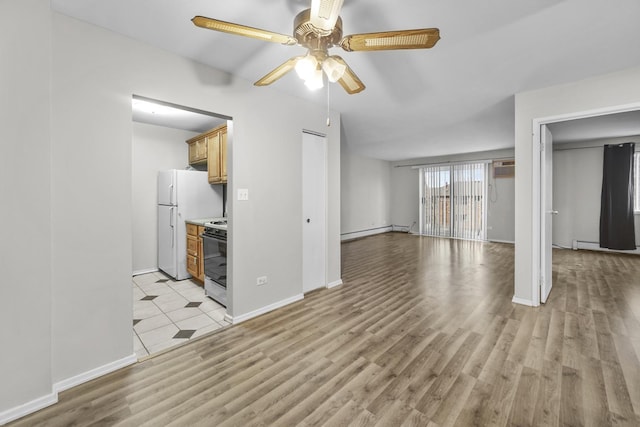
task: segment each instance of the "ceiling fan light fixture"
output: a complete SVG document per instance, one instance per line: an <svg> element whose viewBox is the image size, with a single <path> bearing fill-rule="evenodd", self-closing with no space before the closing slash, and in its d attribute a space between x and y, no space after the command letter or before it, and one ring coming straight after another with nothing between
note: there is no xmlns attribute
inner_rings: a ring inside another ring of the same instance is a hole
<svg viewBox="0 0 640 427"><path fill-rule="evenodd" d="M290 58L253 84L257 86L270 85L294 69L309 89L318 89L324 86L324 74L327 74L327 82L338 82L348 94L358 93L365 89L365 85L342 58L337 55L329 55L329 49L337 45L347 52L410 49L427 49L433 47L440 38L439 28L432 28L366 33L343 36L343 25L340 15L344 0L305 0L311 2L311 7L300 12L295 16L292 36L197 15L192 20L195 25L202 28L288 45L297 45L307 49L306 55Z"/></svg>
<svg viewBox="0 0 640 427"><path fill-rule="evenodd" d="M329 81L333 83L341 79L344 74L346 70L346 65L338 61L332 57L328 57L322 62L322 67L327 76Z"/></svg>
<svg viewBox="0 0 640 427"><path fill-rule="evenodd" d="M321 88L324 86L322 68L318 68L313 71L311 75L305 80L305 86L311 90L316 90Z"/></svg>
<svg viewBox="0 0 640 427"><path fill-rule="evenodd" d="M298 60L295 66L295 70L299 77L305 81L311 78L318 67L318 60L313 56L309 54L305 56Z"/></svg>

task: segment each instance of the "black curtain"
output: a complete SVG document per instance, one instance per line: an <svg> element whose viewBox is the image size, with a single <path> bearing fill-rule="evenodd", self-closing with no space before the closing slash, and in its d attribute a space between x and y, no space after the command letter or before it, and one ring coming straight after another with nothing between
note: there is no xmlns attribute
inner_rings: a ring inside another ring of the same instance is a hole
<svg viewBox="0 0 640 427"><path fill-rule="evenodd" d="M634 201L634 159L635 143L625 143L624 144L608 145L604 146L603 176L601 198L600 233L600 247L619 250L635 250Z"/></svg>

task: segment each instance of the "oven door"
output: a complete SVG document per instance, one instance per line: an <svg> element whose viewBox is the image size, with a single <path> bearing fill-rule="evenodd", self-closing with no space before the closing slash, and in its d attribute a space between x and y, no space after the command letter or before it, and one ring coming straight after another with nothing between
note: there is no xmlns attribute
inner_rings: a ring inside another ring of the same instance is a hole
<svg viewBox="0 0 640 427"><path fill-rule="evenodd" d="M227 262L227 241L203 234L201 235L203 242L204 273L205 277L205 294L225 306L226 306Z"/></svg>

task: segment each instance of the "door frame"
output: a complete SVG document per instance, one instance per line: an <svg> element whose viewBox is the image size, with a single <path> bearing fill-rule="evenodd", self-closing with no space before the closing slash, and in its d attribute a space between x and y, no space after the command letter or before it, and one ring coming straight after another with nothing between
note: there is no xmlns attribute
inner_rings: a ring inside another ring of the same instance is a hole
<svg viewBox="0 0 640 427"><path fill-rule="evenodd" d="M640 102L606 107L551 116L536 118L532 120L532 145L531 149L532 183L532 213L533 223L531 236L533 265L531 281L532 299L532 306L540 306L540 282L542 273L546 266L543 250L551 250L551 244L545 248L541 248L541 233L545 225L545 219L542 213L542 188L544 178L541 173L541 154L540 150L541 140L541 126L553 123L575 120L640 110ZM553 144L549 148L553 150Z"/></svg>
<svg viewBox="0 0 640 427"><path fill-rule="evenodd" d="M319 132L303 129L302 134L302 144L304 144L304 134L308 134L317 137L323 138L324 181L323 190L324 188L323 200L324 204L323 209L324 222L323 231L322 242L324 250L323 257L324 264L323 269L324 273L323 278L323 284L318 289L329 287L328 280L328 262L329 254L328 250L329 246L328 237L329 218L328 205L329 167L328 156L329 152L328 139L327 135ZM302 211L301 223L303 228L302 231L303 246L302 273L302 292L305 293L305 274L304 270L305 266L304 241L305 237L304 224L304 211ZM304 191L305 170L302 167L302 190ZM301 145L302 156L304 156L304 145ZM304 210L304 203L301 208Z"/></svg>
<svg viewBox="0 0 640 427"><path fill-rule="evenodd" d="M553 283L552 259L553 235L553 137L547 124L540 125L540 135L541 141L539 153L540 159L541 189L540 201L541 209L540 216L541 220L540 229L540 237L541 247L540 255L541 259L539 287L539 297L541 303L545 303L551 290Z"/></svg>

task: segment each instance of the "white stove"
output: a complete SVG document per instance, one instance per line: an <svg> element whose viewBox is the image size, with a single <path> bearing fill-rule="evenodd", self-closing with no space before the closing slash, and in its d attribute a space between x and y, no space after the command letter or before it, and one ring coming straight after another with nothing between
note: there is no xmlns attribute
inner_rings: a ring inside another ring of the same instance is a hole
<svg viewBox="0 0 640 427"><path fill-rule="evenodd" d="M211 228L221 230L227 230L227 219L228 218L225 217L221 218L214 218L210 221L203 224L205 228Z"/></svg>

